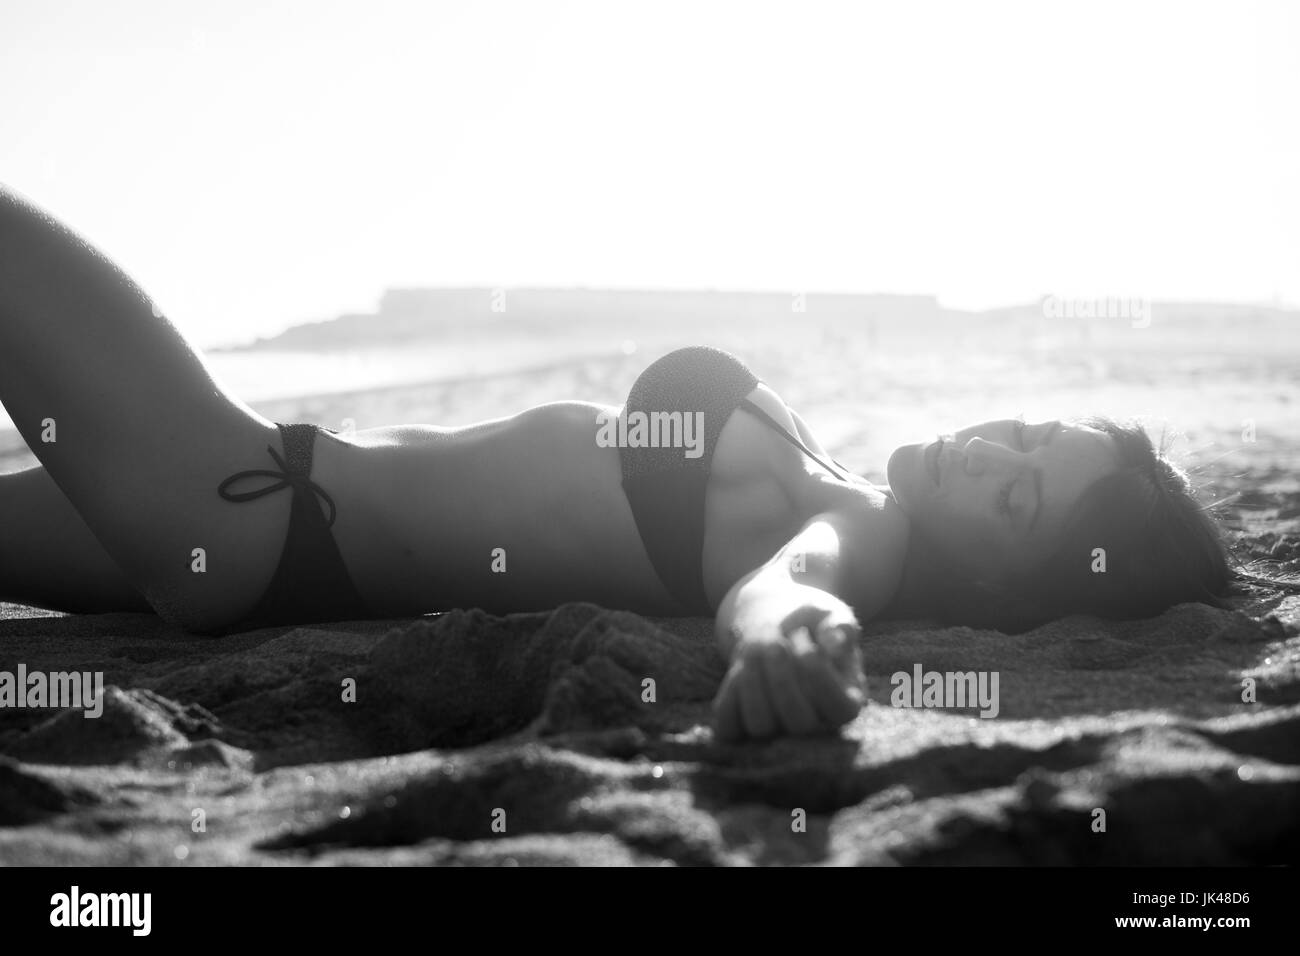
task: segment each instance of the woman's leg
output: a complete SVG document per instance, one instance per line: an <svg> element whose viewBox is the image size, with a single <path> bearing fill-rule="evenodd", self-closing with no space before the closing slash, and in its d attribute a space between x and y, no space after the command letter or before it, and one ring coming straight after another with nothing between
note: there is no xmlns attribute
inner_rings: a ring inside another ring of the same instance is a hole
<svg viewBox="0 0 1300 956"><path fill-rule="evenodd" d="M223 626L254 604L274 572L288 526L289 495L273 495L235 506L220 498L215 488L231 471L268 466L267 446L280 447L275 427L222 389L197 353L136 284L93 247L29 201L0 184L0 401L45 469L128 580L168 619L197 630Z"/></svg>
<svg viewBox="0 0 1300 956"><path fill-rule="evenodd" d="M77 613L101 613L115 611L149 611L149 605L127 578L42 466L0 476L0 599Z"/></svg>

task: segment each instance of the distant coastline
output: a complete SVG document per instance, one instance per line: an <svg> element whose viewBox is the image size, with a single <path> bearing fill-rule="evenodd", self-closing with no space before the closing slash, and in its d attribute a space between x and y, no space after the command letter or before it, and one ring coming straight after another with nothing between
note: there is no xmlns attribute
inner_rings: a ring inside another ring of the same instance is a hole
<svg viewBox="0 0 1300 956"><path fill-rule="evenodd" d="M595 290L585 289L411 289L390 289L373 313L355 313L297 326L244 346L205 350L211 370L231 391L266 416L283 420L450 423L515 413L527 404L573 398L617 402L643 365L680 344L706 344L730 350L780 383L803 408L828 403L824 421L843 420L842 434L851 434L846 407L861 399L877 412L872 431L920 413L958 421L982 401L1007 394L1019 409L1029 400L1062 401L1069 396L1094 409L1128 388L1134 389L1118 410L1143 414L1170 396L1182 394L1176 416L1185 427L1208 422L1225 436L1249 416L1266 431L1300 398L1300 311L1261 304L1143 302L1141 323L1123 309L1099 308L1097 317L1080 317L1077 299L1065 310L1042 302L977 312L944 308L934 296ZM8 419L0 412L0 474L33 465L36 460ZM1001 412L1001 398L988 411Z"/></svg>
<svg viewBox="0 0 1300 956"><path fill-rule="evenodd" d="M246 343L207 350L213 353L326 351L393 348L418 343L445 342L449 335L460 341L478 341L503 335L579 338L586 333L604 340L689 333L693 328L738 332L753 327L762 332L795 322L825 327L929 336L944 330L984 324L1034 331L1065 323L1086 323L1119 332L1118 323L1105 317L1053 319L1042 301L978 311L946 308L932 295L532 288L409 288L386 290L374 312L344 314L325 320L295 325L278 334ZM1290 322L1300 323L1300 310L1274 305L1156 301L1148 303L1155 322L1175 322L1187 329L1262 328Z"/></svg>

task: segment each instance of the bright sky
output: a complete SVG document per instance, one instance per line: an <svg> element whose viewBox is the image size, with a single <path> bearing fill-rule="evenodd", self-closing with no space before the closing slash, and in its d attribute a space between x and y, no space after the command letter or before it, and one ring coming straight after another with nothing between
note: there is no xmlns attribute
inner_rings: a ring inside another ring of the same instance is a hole
<svg viewBox="0 0 1300 956"><path fill-rule="evenodd" d="M1289 2L887 3L513 3L4 0L0 32L0 178L65 220L123 265L199 345L220 344L374 305L392 285L601 286L936 293L946 304L975 307L1030 301L1043 294L1300 302L1300 12Z"/></svg>

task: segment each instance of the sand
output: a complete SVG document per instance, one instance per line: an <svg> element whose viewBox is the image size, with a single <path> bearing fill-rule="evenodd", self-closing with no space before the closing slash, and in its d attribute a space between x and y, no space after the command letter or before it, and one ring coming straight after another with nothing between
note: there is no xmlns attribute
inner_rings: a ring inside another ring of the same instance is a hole
<svg viewBox="0 0 1300 956"><path fill-rule="evenodd" d="M915 622L870 623L862 640L871 701L839 735L731 745L713 739L709 706L723 672L705 619L657 620L583 604L502 619L463 609L419 619L270 629L214 639L187 636L150 615L67 616L0 604L0 669L101 670L109 687L101 719L30 709L0 709L0 862L26 864L991 864L1223 864L1296 862L1300 857L1300 493L1293 428L1294 366L1260 351L1191 365L1175 350L1056 356L1049 365L947 352L861 354L857 377L817 375L817 357L790 358L777 343L748 342L747 358L800 410L838 459L878 479L889 449L924 418L943 428L992 413L1135 410L1169 415L1243 567L1283 583L1243 587L1229 611L1182 605L1153 620L1120 623L1073 617L1018 636ZM258 404L270 418L366 426L398 421L467 422L566 397L617 402L656 350L540 366L532 372ZM923 669L1000 673L1000 713L891 706L892 674ZM826 330L812 347L843 363L853 335ZM11 449L0 465L24 467L26 449ZM655 701L642 699L645 679L655 680Z"/></svg>
<svg viewBox="0 0 1300 956"><path fill-rule="evenodd" d="M103 716L91 721L75 711L0 710L0 859L11 864L792 864L1221 864L1295 862L1300 852L1300 596L1256 595L1229 612L1184 604L1151 621L1110 623L1074 617L1019 636L906 622L870 625L862 640L871 702L839 735L728 745L713 739L709 704L723 672L705 619L654 620L584 604L499 619L471 609L411 621L268 629L217 640L184 635L147 614L36 617L31 610L7 604L0 625L0 659L46 670L101 669L108 685ZM993 720L966 711L892 707L892 674L924 669L998 671L1001 713ZM1254 703L1242 702L1243 677L1254 679ZM655 701L644 700L645 679L654 679Z"/></svg>

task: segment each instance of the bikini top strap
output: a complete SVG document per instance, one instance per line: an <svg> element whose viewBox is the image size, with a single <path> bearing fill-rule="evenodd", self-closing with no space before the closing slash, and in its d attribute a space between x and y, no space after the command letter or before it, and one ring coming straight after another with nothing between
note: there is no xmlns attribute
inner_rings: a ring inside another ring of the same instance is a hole
<svg viewBox="0 0 1300 956"><path fill-rule="evenodd" d="M812 452L801 440L791 434L765 411L751 400L747 398L741 401L739 406L757 417L782 437L824 468L841 480L846 481L850 480L842 475ZM840 465L841 470L848 471L844 466Z"/></svg>
<svg viewBox="0 0 1300 956"><path fill-rule="evenodd" d="M222 499L237 503L256 499L289 487L319 496L328 507L327 527L334 523L336 516L336 506L331 496L309 477L311 469L315 436L318 426L306 423L284 424L277 423L285 453L283 457L269 444L266 449L281 470L254 469L237 472L222 481L217 490ZM276 482L249 491L235 492L226 489L241 479L258 477L273 478Z"/></svg>

